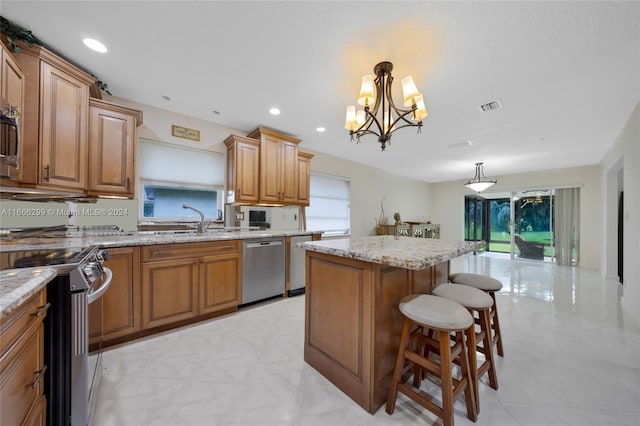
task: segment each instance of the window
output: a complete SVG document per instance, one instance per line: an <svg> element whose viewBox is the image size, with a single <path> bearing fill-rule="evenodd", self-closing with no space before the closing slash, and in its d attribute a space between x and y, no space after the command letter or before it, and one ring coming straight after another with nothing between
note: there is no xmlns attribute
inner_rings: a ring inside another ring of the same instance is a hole
<svg viewBox="0 0 640 426"><path fill-rule="evenodd" d="M307 231L323 231L324 236L349 235L350 229L350 181L344 178L313 173L311 173L310 180L310 205L306 210Z"/></svg>
<svg viewBox="0 0 640 426"><path fill-rule="evenodd" d="M141 196L139 219L172 220L189 218L200 219L195 211L182 208L183 204L187 203L202 211L208 219L222 219L224 190L224 154L140 139L140 165L139 169Z"/></svg>
<svg viewBox="0 0 640 426"><path fill-rule="evenodd" d="M218 192L222 191L190 188L184 188L147 184L143 184L143 218L148 219L152 218L157 219L172 219L188 217L199 219L200 216L194 211L190 209L184 209L182 204L187 203L196 208L202 211L206 218L222 219L222 209L218 209Z"/></svg>

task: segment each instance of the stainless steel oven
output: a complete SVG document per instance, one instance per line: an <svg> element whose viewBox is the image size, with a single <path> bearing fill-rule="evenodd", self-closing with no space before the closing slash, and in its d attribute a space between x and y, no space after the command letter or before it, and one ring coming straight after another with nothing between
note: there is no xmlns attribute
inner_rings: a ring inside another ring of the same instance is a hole
<svg viewBox="0 0 640 426"><path fill-rule="evenodd" d="M47 424L51 426L87 426L90 422L91 415L90 411L93 379L99 371L90 371L88 344L89 337L88 324L88 304L95 300L101 300L101 296L111 284L112 272L102 265L107 257L107 252L93 247L37 250L27 250L3 253L3 269L47 266L56 269L57 277L47 285L47 298L50 308L44 322L45 332L45 364L47 368L45 375L45 393L47 400ZM92 367L99 370L101 358L99 355L97 361Z"/></svg>

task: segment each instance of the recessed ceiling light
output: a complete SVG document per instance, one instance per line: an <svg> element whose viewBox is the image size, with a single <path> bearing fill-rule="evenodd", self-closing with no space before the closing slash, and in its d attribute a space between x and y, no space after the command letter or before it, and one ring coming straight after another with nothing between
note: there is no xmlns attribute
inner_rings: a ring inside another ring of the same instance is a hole
<svg viewBox="0 0 640 426"><path fill-rule="evenodd" d="M317 127L316 130L318 132L324 132L327 130L323 127Z"/></svg>
<svg viewBox="0 0 640 426"><path fill-rule="evenodd" d="M271 108L270 108L269 112L273 115L278 115L280 114L280 110L278 108L274 107L273 107Z"/></svg>
<svg viewBox="0 0 640 426"><path fill-rule="evenodd" d="M107 49L105 45L98 41L94 39L89 38L85 38L84 40L83 38L83 43L88 47L93 50L100 53L106 53Z"/></svg>

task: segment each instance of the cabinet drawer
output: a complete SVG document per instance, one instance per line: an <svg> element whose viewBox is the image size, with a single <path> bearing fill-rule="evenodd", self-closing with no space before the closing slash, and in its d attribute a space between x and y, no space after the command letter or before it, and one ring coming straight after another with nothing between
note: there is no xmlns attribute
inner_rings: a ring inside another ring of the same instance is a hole
<svg viewBox="0 0 640 426"><path fill-rule="evenodd" d="M16 343L20 337L25 335L26 331L37 322L41 322L46 314L47 307L46 304L46 289L44 288L29 299L18 308L0 321L0 360L4 360L7 353Z"/></svg>
<svg viewBox="0 0 640 426"><path fill-rule="evenodd" d="M218 241L191 243L175 244L163 244L148 246L144 246L142 250L142 262L148 262L175 259L201 257L220 254L240 252L240 240L228 240L226 241Z"/></svg>
<svg viewBox="0 0 640 426"><path fill-rule="evenodd" d="M0 424L7 425L20 425L36 399L43 393L44 387L44 351L43 347L44 341L44 328L41 324L26 340L25 345L21 345L18 351L10 351L10 357L7 364L3 363L2 371L0 371L0 399L4 408L0 413Z"/></svg>

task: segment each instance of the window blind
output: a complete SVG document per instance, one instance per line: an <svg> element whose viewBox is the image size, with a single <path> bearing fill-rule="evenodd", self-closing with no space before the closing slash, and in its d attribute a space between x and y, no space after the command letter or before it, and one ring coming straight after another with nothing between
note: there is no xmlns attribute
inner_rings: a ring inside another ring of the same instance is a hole
<svg viewBox="0 0 640 426"><path fill-rule="evenodd" d="M310 205L306 211L307 230L312 231L322 231L326 236L335 235L344 235L349 234L350 228L350 181L344 178L333 176L311 173L310 180Z"/></svg>
<svg viewBox="0 0 640 426"><path fill-rule="evenodd" d="M159 182L169 182L183 184L187 186L218 187L224 187L225 155L221 153L195 149L188 147L181 147L164 143L140 139L139 144L139 178L144 181Z"/></svg>

